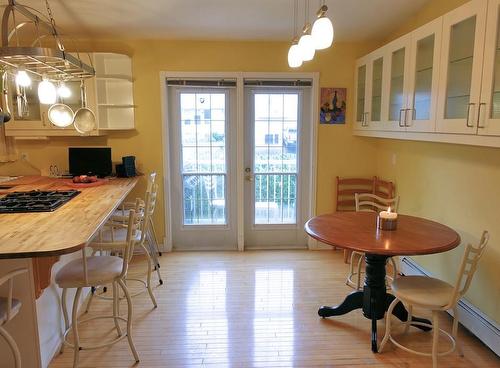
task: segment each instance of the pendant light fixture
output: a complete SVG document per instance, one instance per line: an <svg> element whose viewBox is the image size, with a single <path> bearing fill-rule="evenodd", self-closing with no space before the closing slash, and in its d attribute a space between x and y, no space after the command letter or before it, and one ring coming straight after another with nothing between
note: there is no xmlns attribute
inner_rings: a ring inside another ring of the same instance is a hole
<svg viewBox="0 0 500 368"><path fill-rule="evenodd" d="M47 78L42 78L44 79L39 83L38 88L38 94L39 102L42 104L54 104L56 101L57 95L56 88L53 83L46 79Z"/></svg>
<svg viewBox="0 0 500 368"><path fill-rule="evenodd" d="M293 37L292 44L289 49L288 54L288 63L289 67L294 68L300 67L303 63L303 62L298 44L299 40L296 34L297 24L298 0L294 0L293 23L293 33L292 31Z"/></svg>
<svg viewBox="0 0 500 368"><path fill-rule="evenodd" d="M314 46L316 50L319 50L329 48L332 44L334 37L334 32L333 25L330 19L326 15L328 8L324 0L323 0L320 8L317 13L317 18L312 27L311 34L313 41Z"/></svg>
<svg viewBox="0 0 500 368"><path fill-rule="evenodd" d="M298 44L301 56L303 61L309 61L313 59L315 54L315 48L313 43L313 39L310 32L311 28L309 21L308 23L309 4L309 0L306 0L305 5L305 24L302 31L302 36L301 36Z"/></svg>
<svg viewBox="0 0 500 368"><path fill-rule="evenodd" d="M31 84L31 79L25 69L19 69L16 75L16 77L15 79L18 86L23 87L29 87Z"/></svg>

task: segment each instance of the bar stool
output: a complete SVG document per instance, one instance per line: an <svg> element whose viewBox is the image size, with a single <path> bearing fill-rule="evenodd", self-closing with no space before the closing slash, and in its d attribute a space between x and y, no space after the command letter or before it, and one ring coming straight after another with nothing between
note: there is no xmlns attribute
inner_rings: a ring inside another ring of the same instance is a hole
<svg viewBox="0 0 500 368"><path fill-rule="evenodd" d="M55 281L59 287L63 289L62 296L62 307L65 324L65 331L63 335L63 344L61 348L61 353L65 345L74 349L74 355L73 368L78 367L80 351L100 348L112 345L127 337L129 346L136 362L140 361L132 339L132 317L133 309L130 294L124 281L127 274L130 255L133 249L134 239L140 223L135 211L130 210L126 237L119 251L122 252L122 257L106 255L85 257L85 247L82 251L82 258L71 261L61 268L56 276ZM98 316L78 321L78 307L81 294L83 288L95 285L109 284L113 285L113 312L111 316ZM112 340L93 345L85 345L80 343L78 328L79 324L102 318L113 318L118 337ZM119 297L118 286L122 289L127 303L128 311L127 318L120 317L118 309ZM69 322L66 301L67 288L76 288L72 311L71 325ZM126 334L122 332L119 321L126 321ZM71 330L73 334L73 343L67 342L67 336Z"/></svg>
<svg viewBox="0 0 500 368"><path fill-rule="evenodd" d="M5 339L13 354L14 358L15 368L21 368L21 356L17 345L15 341L12 337L3 327L5 325L10 321L19 313L22 304L20 300L13 298L13 285L14 277L26 273L28 270L24 268L15 270L8 273L0 278L0 286L8 282L8 297L0 297L0 335Z"/></svg>
<svg viewBox="0 0 500 368"><path fill-rule="evenodd" d="M420 355L432 357L433 368L437 368L437 360L438 356L446 355L458 349L460 355L464 356L458 344L457 339L458 322L457 305L458 301L467 291L471 283L479 261L483 254L489 239L488 231L484 231L478 246L474 248L470 243L465 249L455 284L454 286L435 278L423 276L405 276L397 278L392 285L392 293L396 297L389 307L386 313L386 333L381 343L379 351L381 352L389 340L398 347L406 351ZM391 321L392 311L400 300L408 310L408 317L405 323L405 334L411 325L420 325L432 328L433 332L431 353L416 351L405 346L396 341L391 334ZM451 334L439 328L438 312L453 309L453 322ZM432 324L412 321L412 307L432 311ZM447 352L438 353L438 340L440 331L451 340L452 346Z"/></svg>
<svg viewBox="0 0 500 368"><path fill-rule="evenodd" d="M160 263L157 255L161 256L162 255L159 249L159 245L154 225L153 217L154 213L154 207L151 211L151 215L148 222L149 222L147 229L146 236L147 244L149 253L154 262L160 286L163 282L160 271ZM136 208L136 202L123 202L118 210L115 211L111 218L111 221L116 222L126 222L128 217L128 210ZM149 173L146 191L147 194L152 191L157 176L156 172ZM140 200L141 211L138 214L143 217L144 204L144 200Z"/></svg>
<svg viewBox="0 0 500 368"><path fill-rule="evenodd" d="M157 302L153 292L151 284L153 267L152 268L153 261L148 250L145 245L146 241L146 236L150 222L151 213L153 212L156 204L158 184L154 184L151 191L147 192L144 201L145 206L143 210L140 198L136 200L136 206L138 209L140 225L132 240L134 249L140 248L147 257L147 267L146 280L135 278L127 277L125 281L135 281L143 284L148 293L155 309L157 306ZM98 240L92 242L88 245L94 249L94 253L98 251L105 252L103 251L112 252L116 251L117 247L121 247L127 234L128 225L120 222L109 221L99 235ZM105 299L110 299L109 297L98 295L93 291L87 305L87 312L89 309L94 296ZM145 290L142 290L131 295L133 297L140 294ZM131 252L129 262L133 256L133 252ZM105 284L95 284L94 286L101 285Z"/></svg>
<svg viewBox="0 0 500 368"><path fill-rule="evenodd" d="M355 193L355 206L356 212L376 212L381 210L385 210L390 206L396 213L399 205L399 197L387 199L368 193ZM348 276L347 276L345 284L359 290L361 286L362 264L365 255L363 252L353 251L352 250ZM389 287L398 274L397 266L393 256L387 259L391 264L393 269L392 276L386 276L387 286ZM356 270L354 270L354 266L356 263ZM356 281L352 280L356 276Z"/></svg>

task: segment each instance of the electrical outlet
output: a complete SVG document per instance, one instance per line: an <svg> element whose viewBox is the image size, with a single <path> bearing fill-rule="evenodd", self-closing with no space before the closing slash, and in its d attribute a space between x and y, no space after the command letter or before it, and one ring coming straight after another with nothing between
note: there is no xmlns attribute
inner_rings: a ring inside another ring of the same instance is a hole
<svg viewBox="0 0 500 368"><path fill-rule="evenodd" d="M20 155L21 160L26 161L28 161L29 158L27 153L26 152L22 152Z"/></svg>
<svg viewBox="0 0 500 368"><path fill-rule="evenodd" d="M392 160L392 165L395 166L397 162L397 157L396 153L394 153L392 154L392 158L391 162Z"/></svg>

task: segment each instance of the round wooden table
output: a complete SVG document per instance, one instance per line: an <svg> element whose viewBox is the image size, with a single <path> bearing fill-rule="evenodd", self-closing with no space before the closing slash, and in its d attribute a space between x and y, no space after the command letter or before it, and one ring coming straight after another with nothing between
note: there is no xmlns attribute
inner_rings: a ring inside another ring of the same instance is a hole
<svg viewBox="0 0 500 368"><path fill-rule="evenodd" d="M377 320L384 318L385 313L394 298L392 294L387 294L385 282L386 272L385 267L387 258L400 255L418 255L438 253L452 249L460 244L460 236L452 229L436 222L421 218L399 214L397 230L391 231L385 231L377 229L376 222L377 214L369 212L339 212L323 215L312 218L305 224L305 231L312 237L324 243L334 246L365 253L365 278L363 290L355 291L349 294L341 304L335 307L323 306L317 311L322 318L345 314L356 309L362 309L364 316L372 320L372 330L371 339L373 352L377 352ZM394 309L393 314L402 321L406 321L408 314L401 302ZM412 316L412 321L430 323L429 321Z"/></svg>

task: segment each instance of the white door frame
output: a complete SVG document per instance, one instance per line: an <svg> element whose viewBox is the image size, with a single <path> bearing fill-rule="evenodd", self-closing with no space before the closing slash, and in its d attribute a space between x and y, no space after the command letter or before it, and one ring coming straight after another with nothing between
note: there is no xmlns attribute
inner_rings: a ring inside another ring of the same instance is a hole
<svg viewBox="0 0 500 368"><path fill-rule="evenodd" d="M168 123L169 109L167 95L168 94L166 79L211 79L215 78L236 80L236 110L236 127L237 133L236 154L237 218L237 242L239 251L244 251L244 79L312 79L311 104L311 112L312 132L309 144L310 150L310 162L311 168L309 180L310 189L308 198L304 198L304 204L308 206L307 217L312 217L316 211L317 142L317 133L319 121L319 73L315 72L309 73L277 72L190 72L160 71L160 91L162 118L162 148L164 195L165 236L163 242L166 251L172 251L171 196L170 161L169 149L171 138L169 134ZM308 245L310 249L316 247L316 242L309 238Z"/></svg>

